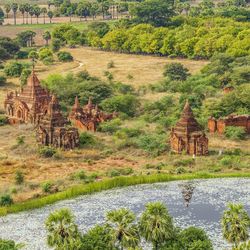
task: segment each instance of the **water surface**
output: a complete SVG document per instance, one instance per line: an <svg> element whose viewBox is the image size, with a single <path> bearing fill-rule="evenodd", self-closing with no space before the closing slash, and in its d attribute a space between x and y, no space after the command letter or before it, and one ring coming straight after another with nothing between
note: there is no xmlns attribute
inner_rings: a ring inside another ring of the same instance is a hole
<svg viewBox="0 0 250 250"><path fill-rule="evenodd" d="M161 201L167 206L171 215L173 216L175 224L183 228L190 226L195 226L203 228L207 233L213 242L214 249L226 249L228 246L222 237L220 222L222 214L228 202L242 202L250 215L250 178L226 178L224 179L216 179L185 181L178 181L162 183L140 185L129 187L116 189L105 191L91 195L81 196L75 199L62 201L55 204L31 211L23 212L16 214L12 214L0 219L0 238L5 238L14 240L18 242L22 242L26 244L26 249L33 250L45 250L49 249L46 245L46 231L44 226L44 222L50 213L56 209L66 207L70 208L76 217L76 221L81 231L85 232L96 224L104 222L106 212L110 210L125 207L131 209L138 218L148 202ZM152 249L143 243L143 249Z"/></svg>

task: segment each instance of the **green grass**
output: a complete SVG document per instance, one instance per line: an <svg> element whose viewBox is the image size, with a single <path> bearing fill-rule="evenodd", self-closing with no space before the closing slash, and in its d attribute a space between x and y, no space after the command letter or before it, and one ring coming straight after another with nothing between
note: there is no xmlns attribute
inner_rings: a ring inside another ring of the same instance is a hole
<svg viewBox="0 0 250 250"><path fill-rule="evenodd" d="M195 174L172 175L166 174L159 174L147 176L143 175L140 176L118 177L88 184L82 185L78 185L70 188L64 191L53 194L40 198L27 201L20 203L15 204L8 207L0 207L0 216L4 216L11 213L15 213L19 212L33 209L40 208L46 205L52 204L58 201L72 198L76 197L80 195L84 195L91 194L97 192L114 188L123 187L141 184L147 184L151 183L172 181L179 180L202 179L215 178L238 177L250 177L250 173L238 173L220 174L199 173Z"/></svg>

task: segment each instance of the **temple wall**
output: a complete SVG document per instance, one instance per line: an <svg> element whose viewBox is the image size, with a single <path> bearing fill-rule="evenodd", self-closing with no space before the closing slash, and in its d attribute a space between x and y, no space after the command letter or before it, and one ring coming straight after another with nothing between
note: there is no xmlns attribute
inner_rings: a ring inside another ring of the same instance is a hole
<svg viewBox="0 0 250 250"><path fill-rule="evenodd" d="M215 133L217 130L217 121L215 119L211 118L208 120L208 128L210 133Z"/></svg>

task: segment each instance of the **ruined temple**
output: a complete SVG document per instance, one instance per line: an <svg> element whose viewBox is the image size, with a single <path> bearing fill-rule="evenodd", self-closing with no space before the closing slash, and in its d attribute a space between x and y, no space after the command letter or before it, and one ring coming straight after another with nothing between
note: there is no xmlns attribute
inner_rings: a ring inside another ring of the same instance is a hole
<svg viewBox="0 0 250 250"><path fill-rule="evenodd" d="M37 131L37 141L41 144L48 146L51 145L51 146L66 149L66 150L76 148L79 144L79 134L77 128L69 127L67 120L63 116L61 112L60 106L56 97L54 95L48 106L48 109L45 115L41 119Z"/></svg>
<svg viewBox="0 0 250 250"><path fill-rule="evenodd" d="M106 114L108 113L103 112L99 109L98 105L94 105L91 98L90 97L86 106L82 107L81 107L79 102L78 97L75 97L75 102L71 111L69 115L69 119L75 127L80 128L78 129L85 130L96 131L98 124L105 121L109 120L115 117L116 115L115 113L111 114Z"/></svg>
<svg viewBox="0 0 250 250"><path fill-rule="evenodd" d="M226 128L226 127L231 126L241 127L244 128L247 133L250 134L250 115L230 115L224 118L221 118L217 120L213 117L210 117L208 120L208 128L210 133L213 133L218 132L218 134L223 134Z"/></svg>
<svg viewBox="0 0 250 250"><path fill-rule="evenodd" d="M187 101L180 119L174 128L172 128L171 133L170 140L171 148L173 152L180 153L184 152L191 155L207 155L208 153L208 140L205 134L198 123L194 117L193 113L189 104L188 101Z"/></svg>
<svg viewBox="0 0 250 250"><path fill-rule="evenodd" d="M40 82L33 70L27 81L27 85L22 88L20 92L13 92L7 93L7 96L4 102L4 107L10 123L13 124L27 123L38 124L40 119L47 110L49 102L50 102L51 98L49 94L46 90L41 87Z"/></svg>

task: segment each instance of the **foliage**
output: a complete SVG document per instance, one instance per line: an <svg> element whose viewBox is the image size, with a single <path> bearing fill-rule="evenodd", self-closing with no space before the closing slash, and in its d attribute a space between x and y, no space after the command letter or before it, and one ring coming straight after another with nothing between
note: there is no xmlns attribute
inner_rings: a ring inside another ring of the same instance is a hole
<svg viewBox="0 0 250 250"><path fill-rule="evenodd" d="M113 119L109 121L104 122L99 125L98 130L102 131L100 132L105 132L111 134L112 134L119 130L121 124L122 124L120 119L116 118L117 119Z"/></svg>
<svg viewBox="0 0 250 250"><path fill-rule="evenodd" d="M21 74L20 77L21 86L23 86L27 84L27 80L31 73L31 70L29 69L23 69Z"/></svg>
<svg viewBox="0 0 250 250"><path fill-rule="evenodd" d="M42 47L39 51L38 56L39 54L39 59L42 60L44 60L46 58L53 58L53 53L49 48L45 47L43 49Z"/></svg>
<svg viewBox="0 0 250 250"><path fill-rule="evenodd" d="M125 95L119 95L108 98L103 101L102 100L101 107L102 107L104 111L111 112L119 112L127 114L129 116L133 116L135 115L138 108L139 103L138 99L134 96L129 94Z"/></svg>
<svg viewBox="0 0 250 250"><path fill-rule="evenodd" d="M165 151L166 151L166 135L164 134L149 133L144 135L139 136L136 142L139 148L140 148L147 152L147 153L151 155L156 156L160 154Z"/></svg>
<svg viewBox="0 0 250 250"><path fill-rule="evenodd" d="M73 61L73 56L68 52L64 51L60 51L57 55L59 61L64 62L68 62Z"/></svg>
<svg viewBox="0 0 250 250"><path fill-rule="evenodd" d="M7 81L5 80L7 80L6 77L5 77L1 75L0 76L0 86L1 86L5 85Z"/></svg>
<svg viewBox="0 0 250 250"><path fill-rule="evenodd" d="M8 118L4 115L0 115L0 126L4 126L4 125L8 124Z"/></svg>
<svg viewBox="0 0 250 250"><path fill-rule="evenodd" d="M250 222L250 218L246 211L244 209L242 204L237 204L229 203L228 205L228 209L224 211L224 212L221 223L222 223L223 231L223 235L225 239L229 242L234 244L235 246L239 245L240 242L247 240L249 236Z"/></svg>
<svg viewBox="0 0 250 250"><path fill-rule="evenodd" d="M111 239L114 246L119 246L121 250L122 249L127 248L134 248L138 246L140 242L140 238L139 231L136 225L135 224L135 216L130 210L123 208L120 209L111 211L107 213L106 218L107 222L111 229L110 230Z"/></svg>
<svg viewBox="0 0 250 250"><path fill-rule="evenodd" d="M240 140L245 139L246 134L246 130L242 127L228 126L227 126L224 133L227 138L234 140Z"/></svg>
<svg viewBox="0 0 250 250"><path fill-rule="evenodd" d="M35 44L34 39L34 38L36 35L36 33L34 31L30 30L26 30L26 31L21 32L17 34L16 40L21 47L31 47Z"/></svg>
<svg viewBox="0 0 250 250"><path fill-rule="evenodd" d="M0 37L0 60L4 60L9 59L14 57L16 53L18 53L20 49L19 45L15 41L10 38L6 37Z"/></svg>
<svg viewBox="0 0 250 250"><path fill-rule="evenodd" d="M171 216L170 216L166 207L160 202L156 202L152 203L148 203L146 206L146 210L142 213L139 223L139 226L141 234L145 239L146 241L151 242L156 250L166 241L171 239L174 238L174 227Z"/></svg>
<svg viewBox="0 0 250 250"><path fill-rule="evenodd" d="M61 249L74 250L80 249L81 245L81 239L76 223L75 225L74 217L71 212L71 211L65 208L58 210L50 214L46 221L46 228L48 232L47 240L49 247L53 247L57 250Z"/></svg>
<svg viewBox="0 0 250 250"><path fill-rule="evenodd" d="M28 66L22 63L20 63L16 61L12 61L8 63L5 66L4 71L7 76L18 77L20 77L24 68Z"/></svg>
<svg viewBox="0 0 250 250"><path fill-rule="evenodd" d="M24 181L24 177L23 173L19 170L17 170L15 174L15 183L19 185L23 183Z"/></svg>
<svg viewBox="0 0 250 250"><path fill-rule="evenodd" d="M41 185L43 192L48 193L50 193L52 188L52 183L50 182L46 182Z"/></svg>
<svg viewBox="0 0 250 250"><path fill-rule="evenodd" d="M11 196L8 194L4 194L6 195L2 195L0 198L0 206L9 206L13 204L13 200Z"/></svg>
<svg viewBox="0 0 250 250"><path fill-rule="evenodd" d="M80 146L83 147L93 146L95 143L96 142L94 136L91 134L87 132L82 132L79 137L80 142Z"/></svg>
<svg viewBox="0 0 250 250"><path fill-rule="evenodd" d="M40 156L47 158L49 158L53 156L57 151L55 148L48 146L43 146L39 148L39 152Z"/></svg>
<svg viewBox="0 0 250 250"><path fill-rule="evenodd" d="M22 248L23 248L24 245L22 244L16 244L14 241L10 240L5 240L0 238L0 250L18 250Z"/></svg>
<svg viewBox="0 0 250 250"><path fill-rule="evenodd" d="M172 81L185 81L190 74L188 73L188 69L184 67L181 63L170 63L172 64L167 64L164 69L163 75L166 77L167 77Z"/></svg>

